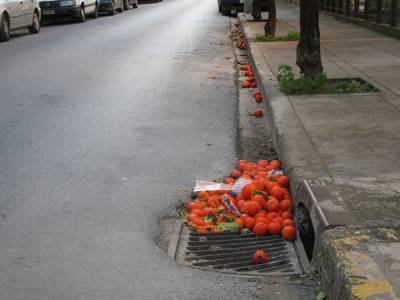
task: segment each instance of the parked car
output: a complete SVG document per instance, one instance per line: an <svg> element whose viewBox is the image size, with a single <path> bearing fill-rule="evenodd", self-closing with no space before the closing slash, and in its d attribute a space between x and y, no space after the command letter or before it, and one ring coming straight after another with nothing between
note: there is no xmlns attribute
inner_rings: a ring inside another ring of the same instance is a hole
<svg viewBox="0 0 400 300"><path fill-rule="evenodd" d="M242 12L244 11L244 0L218 0L218 6L219 12L223 15L230 15L231 11ZM261 1L261 9L264 13L264 11L268 11L267 2L268 1Z"/></svg>
<svg viewBox="0 0 400 300"><path fill-rule="evenodd" d="M137 8L138 6L138 0L125 0L124 3L124 9L127 9L125 10L129 9L130 4L133 8Z"/></svg>
<svg viewBox="0 0 400 300"><path fill-rule="evenodd" d="M107 12L113 15L117 12L115 11L123 12L124 8L124 0L100 0L100 4L99 9L100 12Z"/></svg>
<svg viewBox="0 0 400 300"><path fill-rule="evenodd" d="M40 6L42 11L43 19L69 18L74 18L81 22L85 21L87 16L90 15L94 18L98 18L99 8L99 0L46 0L44 1L40 1Z"/></svg>
<svg viewBox="0 0 400 300"><path fill-rule="evenodd" d="M236 10L238 12L243 12L244 10L244 0L218 0L218 6L219 12L220 12L224 15L229 15L232 10Z"/></svg>
<svg viewBox="0 0 400 300"><path fill-rule="evenodd" d="M38 33L40 30L41 10L37 1L38 0L0 0L0 42L4 42L9 40L11 31L24 28L28 28L31 33L34 34Z"/></svg>

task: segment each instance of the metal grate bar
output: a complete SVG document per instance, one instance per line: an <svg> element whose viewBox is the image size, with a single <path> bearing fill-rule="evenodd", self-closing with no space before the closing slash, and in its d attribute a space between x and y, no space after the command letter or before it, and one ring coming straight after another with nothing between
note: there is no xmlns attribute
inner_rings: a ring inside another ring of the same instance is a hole
<svg viewBox="0 0 400 300"><path fill-rule="evenodd" d="M181 237L179 246L177 250L176 258L177 262L197 268L208 269L238 274L255 275L278 275L301 274L302 270L297 258L293 243L286 241L280 236L273 236L257 237L253 234L245 235L241 235L237 233L195 233L190 231L187 227L183 227L181 233ZM257 250L263 250L267 253L268 259L266 263L260 264L254 264L252 261L252 255Z"/></svg>
<svg viewBox="0 0 400 300"><path fill-rule="evenodd" d="M191 256L186 259L190 260L201 259L207 259L211 260L216 259L222 259L240 256L245 255L250 255L254 253L254 250L248 250L246 251L233 251L229 253L213 254L199 255L197 254L192 256L192 253L188 252L190 253L187 254ZM281 253L285 248L280 247L274 248L272 248L260 247L259 250L263 250L269 253L271 257L274 253Z"/></svg>
<svg viewBox="0 0 400 300"><path fill-rule="evenodd" d="M248 250L256 250L262 247L267 249L265 250L274 249L277 247L284 247L286 243L277 243L272 245L264 244L257 244L248 246L246 245L240 245L239 247L237 244L235 248L231 247L231 248L214 245L206 249L190 249L193 247L187 247L190 253L198 254L202 254L223 253L228 253L227 249L228 250L232 249L232 251L237 250L241 251Z"/></svg>

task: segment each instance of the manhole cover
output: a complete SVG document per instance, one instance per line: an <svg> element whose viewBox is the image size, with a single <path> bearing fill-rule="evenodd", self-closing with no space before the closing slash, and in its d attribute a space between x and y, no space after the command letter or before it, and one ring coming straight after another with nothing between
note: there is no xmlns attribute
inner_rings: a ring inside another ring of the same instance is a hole
<svg viewBox="0 0 400 300"><path fill-rule="evenodd" d="M245 235L241 235L238 233L207 233L203 234L190 231L187 227L182 226L180 240L176 251L175 260L180 264L203 269L246 275L280 275L303 274L293 243L286 241L279 236L273 236L257 237L253 234ZM251 259L252 255L255 251L260 249L266 251L268 258L268 262L261 264L253 264Z"/></svg>

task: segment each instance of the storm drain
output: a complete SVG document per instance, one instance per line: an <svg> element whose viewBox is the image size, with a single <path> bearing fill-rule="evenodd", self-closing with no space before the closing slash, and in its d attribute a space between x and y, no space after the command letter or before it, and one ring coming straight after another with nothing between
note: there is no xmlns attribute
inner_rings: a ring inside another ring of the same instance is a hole
<svg viewBox="0 0 400 300"><path fill-rule="evenodd" d="M196 233L191 231L186 227L182 225L180 240L175 255L177 263L197 268L246 275L282 275L303 274L293 243L286 241L281 236L273 236L257 237L253 234L241 235L238 233ZM267 253L268 259L266 263L260 264L253 264L251 257L256 250L263 250Z"/></svg>

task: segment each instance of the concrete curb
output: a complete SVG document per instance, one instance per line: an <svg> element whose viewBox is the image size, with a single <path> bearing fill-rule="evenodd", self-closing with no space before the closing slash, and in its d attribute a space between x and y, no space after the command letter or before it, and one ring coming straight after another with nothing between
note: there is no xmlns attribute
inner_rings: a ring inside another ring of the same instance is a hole
<svg viewBox="0 0 400 300"><path fill-rule="evenodd" d="M328 174L320 160L317 153L302 124L292 107L289 97L280 92L275 75L266 62L266 60L254 41L255 39L248 27L245 20L241 20L241 27L247 41L250 60L253 65L259 88L267 101L264 101L266 113L267 123L272 134L272 139L285 171L291 177L291 191L295 199L297 205L300 203L309 203L308 210L316 210L314 224L321 224L321 226L316 226L315 230L319 231L330 225L325 216L316 205L315 197L309 188L306 188L307 184L306 180L326 178L326 181L331 181ZM305 155L314 157L314 165L301 165L301 157ZM260 72L260 69L269 70L265 73ZM298 147L302 149L302 154L297 151ZM301 146L297 143L302 140ZM304 200L299 200L299 195Z"/></svg>
<svg viewBox="0 0 400 300"><path fill-rule="evenodd" d="M289 97L280 92L276 77L259 47L243 15L239 15L241 29L247 42L250 60L253 66L258 85L263 95L266 113L273 141L282 163L284 171L291 177L291 188L296 206L303 205L309 210L315 234L314 255L311 264L321 275L325 290L329 299L396 299L400 292L395 287L398 279L382 271L387 267L379 256L372 249L379 248L381 244L390 243L386 237L382 238L384 228L374 228L381 233L362 228L358 230L354 225L354 216L346 208L332 213L325 207L320 209L325 203L335 201L336 187L334 181L302 123L301 119L297 115ZM367 270L357 257L362 257L368 264ZM395 236L396 243L400 239L393 232L388 235ZM397 249L397 244L391 243L391 249ZM393 259L400 264L400 255ZM307 165L303 164L307 160Z"/></svg>

